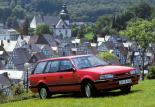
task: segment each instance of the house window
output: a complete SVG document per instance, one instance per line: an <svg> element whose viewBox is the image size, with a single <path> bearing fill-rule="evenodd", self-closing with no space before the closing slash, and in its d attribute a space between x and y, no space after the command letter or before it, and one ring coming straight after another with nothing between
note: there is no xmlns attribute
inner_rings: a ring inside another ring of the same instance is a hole
<svg viewBox="0 0 155 107"><path fill-rule="evenodd" d="M143 63L142 58L141 56L135 56L134 59L134 66L137 66L142 65L142 61Z"/></svg>
<svg viewBox="0 0 155 107"><path fill-rule="evenodd" d="M17 70L16 69L16 68L11 60L7 63L6 68L7 69Z"/></svg>

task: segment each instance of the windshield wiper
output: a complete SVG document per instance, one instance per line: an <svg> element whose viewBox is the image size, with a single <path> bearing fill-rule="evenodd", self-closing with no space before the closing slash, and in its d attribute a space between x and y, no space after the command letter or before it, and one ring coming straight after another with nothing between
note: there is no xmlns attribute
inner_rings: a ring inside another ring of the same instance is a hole
<svg viewBox="0 0 155 107"><path fill-rule="evenodd" d="M79 69L91 68L92 67L83 67Z"/></svg>

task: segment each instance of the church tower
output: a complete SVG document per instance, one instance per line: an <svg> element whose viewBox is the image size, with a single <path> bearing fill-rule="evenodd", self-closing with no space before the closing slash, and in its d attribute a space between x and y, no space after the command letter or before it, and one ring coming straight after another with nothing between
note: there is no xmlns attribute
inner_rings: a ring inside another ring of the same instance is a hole
<svg viewBox="0 0 155 107"><path fill-rule="evenodd" d="M55 27L54 32L56 36L60 36L64 38L67 37L71 37L71 32L70 23L70 19L66 4L65 3L62 7L62 11L61 9L59 16L60 14L59 18L60 18L58 22Z"/></svg>
<svg viewBox="0 0 155 107"><path fill-rule="evenodd" d="M69 21L70 19L69 15L66 4L65 3L62 7L62 9L60 13L60 19L61 19L66 22L67 25L69 25Z"/></svg>

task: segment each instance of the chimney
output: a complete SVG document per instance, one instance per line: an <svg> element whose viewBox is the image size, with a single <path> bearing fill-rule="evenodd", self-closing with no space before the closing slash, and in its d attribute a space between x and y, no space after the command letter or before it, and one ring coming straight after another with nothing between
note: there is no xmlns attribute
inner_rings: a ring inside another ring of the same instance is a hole
<svg viewBox="0 0 155 107"><path fill-rule="evenodd" d="M21 38L23 41L24 38L22 34Z"/></svg>
<svg viewBox="0 0 155 107"><path fill-rule="evenodd" d="M30 43L29 48L32 49L32 45Z"/></svg>
<svg viewBox="0 0 155 107"><path fill-rule="evenodd" d="M10 40L8 38L7 42L10 43Z"/></svg>

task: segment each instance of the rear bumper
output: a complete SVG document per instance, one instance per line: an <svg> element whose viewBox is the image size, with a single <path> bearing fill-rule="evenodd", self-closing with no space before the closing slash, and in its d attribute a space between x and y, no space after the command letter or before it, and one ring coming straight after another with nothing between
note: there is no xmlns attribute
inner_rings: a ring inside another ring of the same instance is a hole
<svg viewBox="0 0 155 107"><path fill-rule="evenodd" d="M119 78L115 78L110 80L99 80L95 81L95 86L97 90L105 90L118 89L123 86L127 86L125 85L131 86L137 84L138 84L138 83L140 76L138 75L134 75L136 76L131 76ZM119 85L119 81L122 80L126 80L127 79L131 79L132 82L128 84L123 85Z"/></svg>

